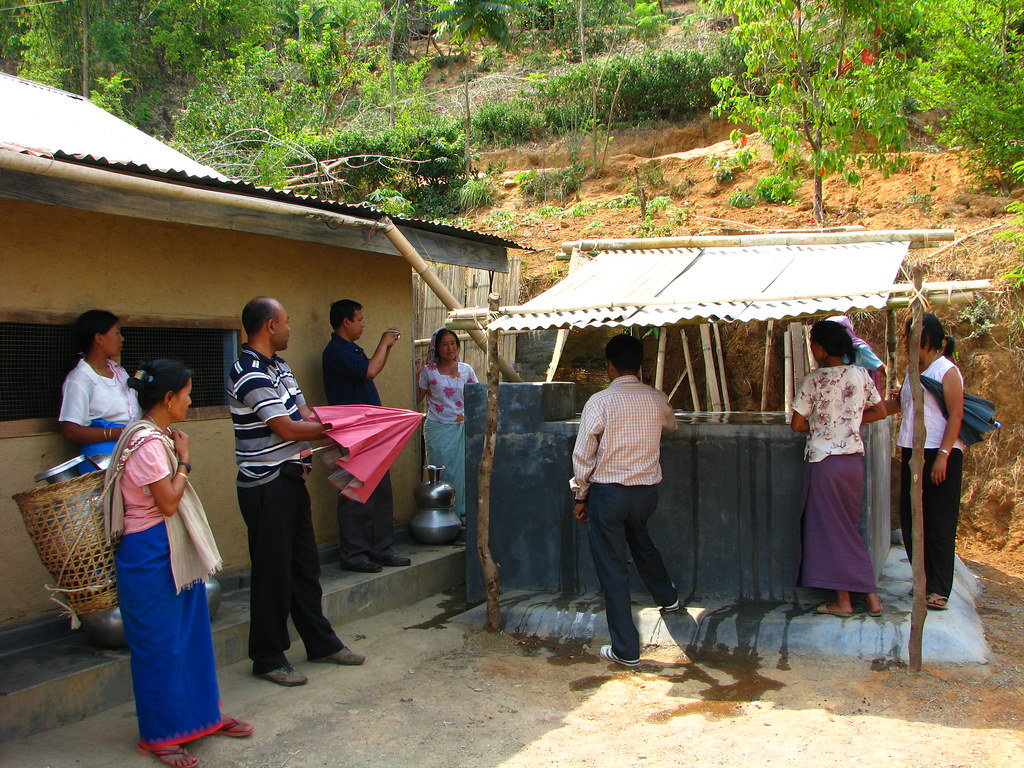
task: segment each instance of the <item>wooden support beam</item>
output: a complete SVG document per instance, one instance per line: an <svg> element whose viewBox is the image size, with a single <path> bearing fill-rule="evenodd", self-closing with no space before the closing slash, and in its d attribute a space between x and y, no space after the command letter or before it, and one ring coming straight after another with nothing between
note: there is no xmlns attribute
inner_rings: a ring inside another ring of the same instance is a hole
<svg viewBox="0 0 1024 768"><path fill-rule="evenodd" d="M953 241L955 232L950 229L923 229L919 230L896 230L837 232L822 232L818 231L769 234L710 236L667 237L570 241L562 243L562 250L569 253L576 247L585 252L617 250L647 250L677 248L735 247L754 246L803 245L885 242L910 242L912 247L933 247L940 242Z"/></svg>
<svg viewBox="0 0 1024 768"><path fill-rule="evenodd" d="M792 335L787 331L783 333L784 351L784 412L790 413L793 396L793 375L794 371L792 341Z"/></svg>
<svg viewBox="0 0 1024 768"><path fill-rule="evenodd" d="M699 392L696 381L686 333L684 327L680 327L680 335L689 387L692 400L693 409L696 413L702 410L699 396Z"/></svg>
<svg viewBox="0 0 1024 768"><path fill-rule="evenodd" d="M654 388L664 392L664 381L665 365L668 337L667 328L662 327L659 332Z"/></svg>
<svg viewBox="0 0 1024 768"><path fill-rule="evenodd" d="M773 340L774 320L769 320L767 325L763 372L760 410L763 412L767 410L767 398L772 346Z"/></svg>
<svg viewBox="0 0 1024 768"><path fill-rule="evenodd" d="M724 358L723 348L720 335L719 325L716 323L712 325L720 378L722 400L726 411L731 411L731 405L728 390L727 375Z"/></svg>
<svg viewBox="0 0 1024 768"><path fill-rule="evenodd" d="M722 403L715 368L710 326L703 323L700 327L701 346L705 365L705 378L710 410L714 412L722 411Z"/></svg>

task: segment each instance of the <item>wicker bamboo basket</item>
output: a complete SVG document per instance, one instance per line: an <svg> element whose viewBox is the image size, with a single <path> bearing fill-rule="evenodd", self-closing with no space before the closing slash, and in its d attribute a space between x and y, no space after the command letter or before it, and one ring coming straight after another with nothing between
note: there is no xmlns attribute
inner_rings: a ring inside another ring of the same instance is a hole
<svg viewBox="0 0 1024 768"><path fill-rule="evenodd" d="M102 495L105 473L97 471L68 480L18 494L13 497L19 506L27 530L43 563L55 581L55 586L47 586L48 591L61 593L66 597L67 605L73 613L82 614L117 607L117 597L114 552L106 540L104 529Z"/></svg>

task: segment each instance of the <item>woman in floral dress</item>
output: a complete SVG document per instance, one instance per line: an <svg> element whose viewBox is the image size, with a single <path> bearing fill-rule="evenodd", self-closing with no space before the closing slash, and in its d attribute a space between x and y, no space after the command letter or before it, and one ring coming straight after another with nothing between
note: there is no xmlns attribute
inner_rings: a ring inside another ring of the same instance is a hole
<svg viewBox="0 0 1024 768"><path fill-rule="evenodd" d="M819 367L804 378L793 402L792 430L808 433L803 478L802 546L798 582L799 586L836 590L836 599L817 606L817 613L843 617L854 614L850 592L865 593L868 614L879 615L882 609L878 595L871 560L860 532L860 516L864 489L863 468L864 447L859 432L861 424L886 418L886 410L868 372L864 368L843 362L853 359L852 341L843 326L833 321L818 321L811 329L811 351Z"/></svg>

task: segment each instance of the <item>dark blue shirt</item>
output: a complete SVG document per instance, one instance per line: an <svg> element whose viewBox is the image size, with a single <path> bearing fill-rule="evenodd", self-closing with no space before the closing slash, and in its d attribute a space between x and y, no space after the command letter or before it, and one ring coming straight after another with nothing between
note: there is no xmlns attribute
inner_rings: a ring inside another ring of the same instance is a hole
<svg viewBox="0 0 1024 768"><path fill-rule="evenodd" d="M381 401L373 380L366 377L369 361L363 349L353 342L344 339L335 333L331 337L322 355L322 365L325 394L330 405L381 405Z"/></svg>

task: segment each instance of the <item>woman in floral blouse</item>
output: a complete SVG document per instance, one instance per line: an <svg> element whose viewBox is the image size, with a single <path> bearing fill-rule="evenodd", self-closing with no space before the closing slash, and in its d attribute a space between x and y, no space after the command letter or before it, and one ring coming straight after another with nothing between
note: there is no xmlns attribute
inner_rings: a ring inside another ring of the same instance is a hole
<svg viewBox="0 0 1024 768"><path fill-rule="evenodd" d="M420 369L417 381L419 402L427 398L426 419L424 423L424 436L428 463L445 467L442 477L455 488L455 510L464 526L466 519L465 490L465 457L464 390L465 384L478 382L477 377L471 366L459 360L460 343L456 333L442 327L433 334L428 351L425 365Z"/></svg>
<svg viewBox="0 0 1024 768"><path fill-rule="evenodd" d="M871 560L860 532L860 514L863 495L863 444L859 432L861 424L886 418L886 410L868 372L862 367L846 364L844 360L853 358L852 342L843 325L832 321L818 321L811 329L811 351L819 367L804 378L793 402L792 430L808 433L803 478L802 550L798 581L800 586L836 590L836 600L818 605L817 613L844 617L853 615L850 592L865 593L868 614L876 617L883 610L877 593Z"/></svg>

